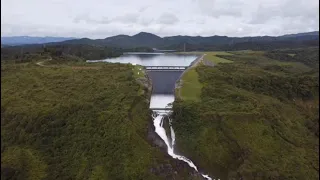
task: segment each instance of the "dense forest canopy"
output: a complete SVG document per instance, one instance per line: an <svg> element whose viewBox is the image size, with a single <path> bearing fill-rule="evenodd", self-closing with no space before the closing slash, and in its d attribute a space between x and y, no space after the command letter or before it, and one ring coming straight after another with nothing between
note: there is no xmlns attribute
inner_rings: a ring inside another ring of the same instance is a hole
<svg viewBox="0 0 320 180"><path fill-rule="evenodd" d="M24 62L39 58L43 56L59 57L63 55L70 55L78 57L86 60L89 59L101 59L109 57L116 57L121 55L123 51L118 48L111 48L107 47L97 46L78 44L74 45L75 44L62 44L58 45L31 45L17 46L7 47L1 48L1 60L11 60L22 61Z"/></svg>

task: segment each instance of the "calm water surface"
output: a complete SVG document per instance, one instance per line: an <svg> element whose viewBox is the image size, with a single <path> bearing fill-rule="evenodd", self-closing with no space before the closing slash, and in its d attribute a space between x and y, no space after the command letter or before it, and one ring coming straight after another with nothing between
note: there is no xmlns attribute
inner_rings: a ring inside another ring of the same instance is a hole
<svg viewBox="0 0 320 180"><path fill-rule="evenodd" d="M191 62L195 60L198 56L194 55L186 55L174 54L154 53L132 53L128 54L125 54L119 57L107 59L99 60L89 60L86 62L110 62L117 63L115 62L124 63L130 63L136 65L136 64L144 66L187 66L191 64Z"/></svg>

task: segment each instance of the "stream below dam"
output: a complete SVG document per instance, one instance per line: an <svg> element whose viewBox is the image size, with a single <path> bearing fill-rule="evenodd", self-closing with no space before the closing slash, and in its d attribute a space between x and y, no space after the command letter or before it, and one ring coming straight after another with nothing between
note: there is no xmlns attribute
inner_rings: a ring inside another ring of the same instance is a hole
<svg viewBox="0 0 320 180"><path fill-rule="evenodd" d="M170 117L171 109L170 104L175 101L174 95L175 83L180 77L184 70L167 70L163 69L161 70L147 70L148 75L152 82L152 93L150 103L150 109L154 111L152 115L153 119L153 123L155 130L156 134L163 140L167 147L167 152L172 158L177 159L183 161L198 172L197 166L189 159L181 155L175 154L175 142L176 138L175 134L174 129L171 124L172 120ZM127 53L119 57L101 60L89 60L86 62L104 62L125 63L138 64L146 67L151 66L157 66L161 67L170 66L183 66L187 68L191 63L195 61L198 57L197 55L189 55L157 53ZM163 125L167 119L171 131L167 133ZM202 176L206 179L212 180L212 178L207 175L200 172Z"/></svg>

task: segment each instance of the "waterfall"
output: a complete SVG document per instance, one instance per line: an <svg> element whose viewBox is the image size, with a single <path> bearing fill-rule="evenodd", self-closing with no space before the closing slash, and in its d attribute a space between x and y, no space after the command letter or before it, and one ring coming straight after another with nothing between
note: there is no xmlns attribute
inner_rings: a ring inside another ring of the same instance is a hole
<svg viewBox="0 0 320 180"><path fill-rule="evenodd" d="M175 159L177 159L185 162L189 164L188 165L194 169L198 172L198 170L194 163L192 161L185 157L180 155L175 154L174 151L175 139L175 135L174 130L172 126L172 120L169 118L170 133L171 137L171 143L170 141L163 126L163 122L165 119L165 117L169 117L168 116L171 111L161 110L155 110L155 115L153 115L153 122L155 129L155 131L165 143L167 147L167 151L169 155ZM213 179L208 176L209 175L201 174L203 177L209 180L211 180Z"/></svg>

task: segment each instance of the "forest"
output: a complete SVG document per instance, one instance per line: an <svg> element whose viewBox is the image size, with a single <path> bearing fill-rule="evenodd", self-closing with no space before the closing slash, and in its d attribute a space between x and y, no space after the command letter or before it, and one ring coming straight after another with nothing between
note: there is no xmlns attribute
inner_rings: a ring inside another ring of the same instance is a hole
<svg viewBox="0 0 320 180"><path fill-rule="evenodd" d="M5 47L1 48L1 60L14 60L18 62L28 62L34 60L39 60L39 58L48 57L46 56L57 57L67 55L75 56L84 60L89 60L102 59L110 57L116 57L122 55L123 51L118 48L112 48L101 46L97 46L82 44L68 44L46 45L42 44L40 45L27 45L15 46Z"/></svg>
<svg viewBox="0 0 320 180"><path fill-rule="evenodd" d="M178 151L193 160L200 168L214 177L219 177L223 179L275 179L279 180L294 179L319 179L319 98L319 48L303 48L301 49L285 49L265 52L261 51L230 51L231 55L217 55L218 57L233 61L230 63L220 63L213 67L202 65L195 67L202 87L199 101L194 101L179 99L173 103L173 123L176 133Z"/></svg>
<svg viewBox="0 0 320 180"><path fill-rule="evenodd" d="M103 179L121 180L126 179L198 179L189 174L192 173L189 167L170 157L148 139L149 127L152 119L149 107L150 92L143 85L138 82L134 73L135 67L128 64L96 63L86 64L78 61L62 62L56 63L56 59L40 66L33 62L1 62L1 179L7 180L14 179L38 180L43 179L88 179L92 180Z"/></svg>

